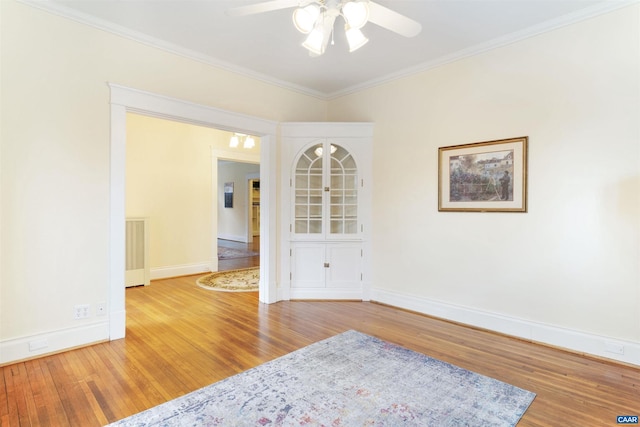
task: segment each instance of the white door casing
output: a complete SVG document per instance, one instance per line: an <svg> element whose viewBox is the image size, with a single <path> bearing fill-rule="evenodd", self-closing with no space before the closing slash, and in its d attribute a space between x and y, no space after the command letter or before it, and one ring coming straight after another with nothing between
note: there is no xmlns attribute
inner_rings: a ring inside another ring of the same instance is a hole
<svg viewBox="0 0 640 427"><path fill-rule="evenodd" d="M110 179L110 192L109 305L109 340L124 338L126 327L125 298L125 169L126 113L129 112L236 132L252 134L261 137L261 150L260 157L261 171L260 175L263 198L261 209L261 233L260 250L261 256L259 297L261 302L272 303L277 301L276 252L276 225L277 217L275 198L277 184L276 179L276 141L277 123L272 121L202 105L109 83L111 98Z"/></svg>

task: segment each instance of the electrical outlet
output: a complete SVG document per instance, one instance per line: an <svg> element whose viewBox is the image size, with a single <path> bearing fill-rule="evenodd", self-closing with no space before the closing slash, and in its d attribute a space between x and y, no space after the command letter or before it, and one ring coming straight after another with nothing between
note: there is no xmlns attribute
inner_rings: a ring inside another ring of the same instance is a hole
<svg viewBox="0 0 640 427"><path fill-rule="evenodd" d="M79 320L77 319L82 319L90 317L90 305L88 304L82 304L78 305L74 305L74 319Z"/></svg>
<svg viewBox="0 0 640 427"><path fill-rule="evenodd" d="M96 313L99 317L100 316L106 315L106 303L102 302L103 303L98 303L96 306Z"/></svg>
<svg viewBox="0 0 640 427"><path fill-rule="evenodd" d="M624 355L624 345L618 342L606 341L605 344L605 350L608 352L622 355L623 353Z"/></svg>

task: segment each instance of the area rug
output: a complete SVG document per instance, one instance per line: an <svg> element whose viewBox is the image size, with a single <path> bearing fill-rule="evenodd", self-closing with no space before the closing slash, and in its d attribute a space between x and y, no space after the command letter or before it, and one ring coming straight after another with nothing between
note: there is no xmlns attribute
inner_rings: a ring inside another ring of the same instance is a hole
<svg viewBox="0 0 640 427"><path fill-rule="evenodd" d="M215 272L197 279L196 281L197 285L203 288L216 291L237 292L249 292L258 291L259 287L259 266L252 268Z"/></svg>
<svg viewBox="0 0 640 427"><path fill-rule="evenodd" d="M257 256L259 255L259 252L251 251L242 249L230 248L218 246L218 259L221 260L243 258Z"/></svg>
<svg viewBox="0 0 640 427"><path fill-rule="evenodd" d="M318 342L256 367L110 425L119 427L132 426L419 426L445 427L450 426L515 426L535 397L533 393L352 330Z"/></svg>

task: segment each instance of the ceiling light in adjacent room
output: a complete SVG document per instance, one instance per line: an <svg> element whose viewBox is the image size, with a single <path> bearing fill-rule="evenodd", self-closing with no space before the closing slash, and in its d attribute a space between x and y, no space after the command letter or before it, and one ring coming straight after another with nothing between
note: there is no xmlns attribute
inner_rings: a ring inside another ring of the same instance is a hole
<svg viewBox="0 0 640 427"><path fill-rule="evenodd" d="M238 148L242 142L242 148L249 149L255 147L255 138L250 135L239 133L235 133L231 137L229 143L229 147L234 148Z"/></svg>
<svg viewBox="0 0 640 427"><path fill-rule="evenodd" d="M237 135L233 135L230 140L229 145L231 148L235 148L238 147L239 143L239 138Z"/></svg>

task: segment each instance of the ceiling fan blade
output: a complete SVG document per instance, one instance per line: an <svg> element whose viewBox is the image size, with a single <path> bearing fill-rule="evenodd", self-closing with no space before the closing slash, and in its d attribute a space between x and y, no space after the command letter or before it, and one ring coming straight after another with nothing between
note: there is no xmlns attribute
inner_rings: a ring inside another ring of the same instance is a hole
<svg viewBox="0 0 640 427"><path fill-rule="evenodd" d="M407 17L372 1L369 1L369 17L368 21L406 37L413 37L420 33L423 25Z"/></svg>
<svg viewBox="0 0 640 427"><path fill-rule="evenodd" d="M273 11L292 7L296 7L300 4L300 0L272 0L255 4L231 8L226 10L226 14L233 17L250 15Z"/></svg>

